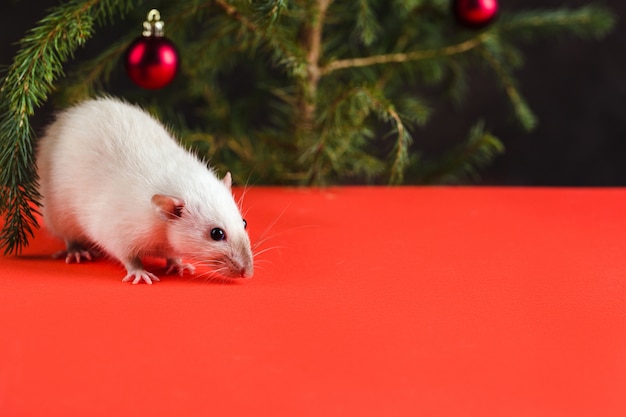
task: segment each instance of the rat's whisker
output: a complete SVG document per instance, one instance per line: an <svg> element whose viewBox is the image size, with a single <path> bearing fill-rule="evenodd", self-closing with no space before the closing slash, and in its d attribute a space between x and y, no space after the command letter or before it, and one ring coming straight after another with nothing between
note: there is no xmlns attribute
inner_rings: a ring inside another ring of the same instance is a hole
<svg viewBox="0 0 626 417"><path fill-rule="evenodd" d="M279 249L283 249L286 247L282 246L273 246L271 247L267 247L261 250L255 251L253 251L253 255L255 259L255 261L258 256L270 251Z"/></svg>

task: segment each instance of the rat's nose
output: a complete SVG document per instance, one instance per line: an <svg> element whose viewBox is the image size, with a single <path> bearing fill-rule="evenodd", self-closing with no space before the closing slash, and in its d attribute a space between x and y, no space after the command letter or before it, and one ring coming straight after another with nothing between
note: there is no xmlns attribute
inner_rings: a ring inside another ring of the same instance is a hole
<svg viewBox="0 0 626 417"><path fill-rule="evenodd" d="M251 278L253 275L253 269L252 267L248 268L243 267L240 271L240 277L243 278Z"/></svg>

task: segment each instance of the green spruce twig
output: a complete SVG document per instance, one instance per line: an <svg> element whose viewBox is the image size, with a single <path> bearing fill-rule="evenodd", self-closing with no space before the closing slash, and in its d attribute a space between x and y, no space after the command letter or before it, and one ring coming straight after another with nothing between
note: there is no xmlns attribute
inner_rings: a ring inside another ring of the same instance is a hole
<svg viewBox="0 0 626 417"><path fill-rule="evenodd" d="M561 8L554 10L541 10L523 11L510 16L505 16L499 25L499 30L512 36L529 40L542 36L551 35L568 32L582 38L600 39L608 34L616 24L616 16L606 8L595 5L586 5L577 9Z"/></svg>
<svg viewBox="0 0 626 417"><path fill-rule="evenodd" d="M324 66L320 71L323 76L331 73L331 72L343 69L395 63L402 63L455 55L466 52L479 46L489 38L489 32L484 32L460 43L439 48L414 51L410 52L385 54L366 57L345 59L332 61Z"/></svg>
<svg viewBox="0 0 626 417"><path fill-rule="evenodd" d="M426 164L423 173L422 182L429 184L447 184L458 183L466 178L476 179L479 174L479 170L487 165L497 156L504 152L504 147L500 140L490 133L485 131L484 122L480 121L471 128L468 139L448 152L439 160L434 163Z"/></svg>

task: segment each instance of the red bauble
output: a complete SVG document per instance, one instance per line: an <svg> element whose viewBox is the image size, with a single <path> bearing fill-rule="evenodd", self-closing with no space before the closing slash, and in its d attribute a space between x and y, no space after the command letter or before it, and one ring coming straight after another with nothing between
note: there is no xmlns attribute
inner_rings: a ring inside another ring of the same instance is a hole
<svg viewBox="0 0 626 417"><path fill-rule="evenodd" d="M488 25L495 17L498 11L498 0L453 0L453 13L459 23L467 27L478 28Z"/></svg>
<svg viewBox="0 0 626 417"><path fill-rule="evenodd" d="M133 82L142 88L151 89L158 89L163 87L170 83L177 73L179 61L178 53L173 43L164 37L151 36L149 37L141 37L137 39L131 44L126 52L125 61L127 73Z"/></svg>
<svg viewBox="0 0 626 417"><path fill-rule="evenodd" d="M164 37L164 22L160 20L159 10L153 9L147 14L147 19L143 24L143 35L135 40L128 48L125 55L125 64L127 73L133 82L139 86L148 89L159 89L170 83L176 75L179 64L178 53L173 43Z"/></svg>

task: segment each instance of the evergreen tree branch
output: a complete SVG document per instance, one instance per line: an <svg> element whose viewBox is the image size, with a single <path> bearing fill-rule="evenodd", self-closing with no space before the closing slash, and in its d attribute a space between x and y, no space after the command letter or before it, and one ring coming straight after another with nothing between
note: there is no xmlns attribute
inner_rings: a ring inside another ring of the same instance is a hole
<svg viewBox="0 0 626 417"><path fill-rule="evenodd" d="M402 53L397 53L377 55L367 57L346 59L331 61L320 69L321 75L326 75L334 71L349 68L360 67L393 63L401 63L435 58L437 57L450 56L463 53L478 47L488 39L490 35L487 31L460 43L440 48Z"/></svg>
<svg viewBox="0 0 626 417"><path fill-rule="evenodd" d="M478 170L490 163L493 158L504 152L504 146L496 137L484 130L484 122L480 121L471 128L467 141L457 146L451 150L438 161L430 166L425 166L422 182L428 184L447 184L458 183L466 177L474 179L478 176Z"/></svg>
<svg viewBox="0 0 626 417"><path fill-rule="evenodd" d="M562 32L564 30L568 30L581 37L589 37L598 39L604 36L615 26L616 16L605 8L593 5L587 5L574 10L563 8L554 10L528 11L521 12L509 17L504 17L498 25L498 30L530 39L542 33Z"/></svg>
<svg viewBox="0 0 626 417"><path fill-rule="evenodd" d="M486 49L484 48L480 50L480 55L487 61L499 78L513 107L513 108L518 119L524 128L529 131L533 129L537 123L537 118L519 92L512 77L502 63Z"/></svg>
<svg viewBox="0 0 626 417"><path fill-rule="evenodd" d="M397 138L395 146L394 159L392 166L389 182L391 184L400 184L403 182L404 172L409 160L408 155L410 142L410 137L399 115L393 106L388 106L386 110L395 123L397 132Z"/></svg>
<svg viewBox="0 0 626 417"><path fill-rule="evenodd" d="M326 12L333 0L316 0L313 7L310 23L307 23L304 28L304 38L303 43L306 53L306 77L302 99L300 103L300 120L299 124L301 129L307 132L311 130L313 125L316 109L316 95L321 73L319 65L319 61L321 56L322 34Z"/></svg>
<svg viewBox="0 0 626 417"><path fill-rule="evenodd" d="M384 97L380 96L376 96L368 92L378 115L383 121L387 122L392 121L395 126L396 139L394 144L394 148L392 152L393 158L388 184L401 184L403 181L404 173L409 161L409 149L412 139L402 118L393 103Z"/></svg>
<svg viewBox="0 0 626 417"><path fill-rule="evenodd" d="M324 174L332 168L333 172L358 171L362 166L381 173L383 165L375 158L366 158L360 147L372 138L372 132L368 127L368 119L373 115L386 124L391 124L393 128L390 133L394 135L395 139L390 159L392 159L389 178L389 184L398 184L402 182L404 173L409 161L409 147L412 141L406 122L393 102L384 96L382 91L374 86L356 86L346 90L332 89L339 92L318 116L319 138L302 154L301 161L308 163L309 169L307 176L310 182L323 180ZM358 163L357 159L363 160L364 165Z"/></svg>
<svg viewBox="0 0 626 417"><path fill-rule="evenodd" d="M356 8L356 12L355 33L364 45L369 46L374 42L380 30L380 28L376 19L375 13L370 4L367 0L360 0L355 3L353 7Z"/></svg>
<svg viewBox="0 0 626 417"><path fill-rule="evenodd" d="M347 129L346 123L352 122L361 123L364 118L367 117L368 111L351 117L346 114L345 108L354 109L353 105L362 89L358 87L342 90L328 105L324 110L319 117L318 125L320 126L318 136L316 142L302 152L298 162L304 165L308 165L308 169L303 178L310 184L322 182L325 170L324 157L329 158L329 153L328 148L332 146L328 144L338 131L346 133ZM346 135L344 142L347 145L349 135Z"/></svg>
<svg viewBox="0 0 626 417"><path fill-rule="evenodd" d="M256 25L247 18L234 6L230 4L223 0L215 0L216 4L223 9L226 14L239 21L243 25L251 32L256 33L259 29L257 25Z"/></svg>
<svg viewBox="0 0 626 417"><path fill-rule="evenodd" d="M266 3L260 2L253 4L254 9L261 12L262 20L253 20L246 16L242 10L224 0L215 0L215 4L222 8L227 15L239 22L258 40L266 45L271 52L276 62L289 70L291 75L300 76L306 73L304 61L303 57L299 55L300 49L291 44L294 43L293 34L280 33L274 25L282 12L286 7L286 2L283 0L270 0Z"/></svg>
<svg viewBox="0 0 626 417"><path fill-rule="evenodd" d="M79 66L75 74L70 74L67 78L79 78L82 82L67 84L60 91L63 103L75 103L91 96L96 92L96 89L102 87L102 83L108 83L111 73L119 62L119 58L128 47L132 39L137 36L133 34L132 37L128 37L128 39L115 44L106 50L96 58L88 61Z"/></svg>

